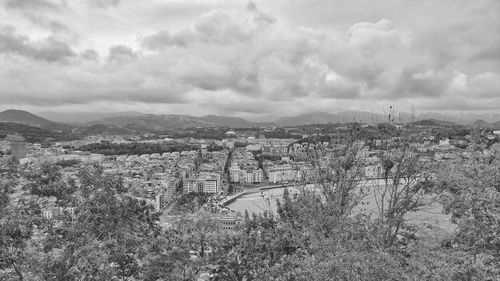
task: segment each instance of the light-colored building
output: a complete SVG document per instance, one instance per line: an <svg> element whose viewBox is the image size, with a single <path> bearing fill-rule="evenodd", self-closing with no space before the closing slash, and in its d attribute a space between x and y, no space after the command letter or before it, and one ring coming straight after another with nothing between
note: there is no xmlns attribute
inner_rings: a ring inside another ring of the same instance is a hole
<svg viewBox="0 0 500 281"><path fill-rule="evenodd" d="M188 178L184 180L183 191L185 194L193 192L200 193L208 193L215 194L219 192L221 188L221 178L220 174L216 173L211 173L201 172L195 176Z"/></svg>
<svg viewBox="0 0 500 281"><path fill-rule="evenodd" d="M241 169L238 167L231 167L229 171L230 179L231 183L239 183L252 184L261 183L263 179L263 174L262 170L257 168Z"/></svg>
<svg viewBox="0 0 500 281"><path fill-rule="evenodd" d="M18 161L21 159L26 157L27 152L27 148L25 140L25 138L19 135L14 135L10 134L5 137L5 140L9 142L11 149L11 153L14 159L14 160Z"/></svg>
<svg viewBox="0 0 500 281"><path fill-rule="evenodd" d="M274 183L298 181L300 180L300 175L299 170L294 168L285 166L283 167L276 166L269 169L268 170L268 176L269 182Z"/></svg>
<svg viewBox="0 0 500 281"><path fill-rule="evenodd" d="M86 163L93 162L101 162L105 159L103 154L95 154L87 152L75 151L73 153L69 154L65 154L57 155L55 161L65 161L74 160Z"/></svg>
<svg viewBox="0 0 500 281"><path fill-rule="evenodd" d="M219 218L221 227L223 230L230 231L234 230L237 226L242 224L243 223L243 219L242 217L232 213L228 214L222 214Z"/></svg>

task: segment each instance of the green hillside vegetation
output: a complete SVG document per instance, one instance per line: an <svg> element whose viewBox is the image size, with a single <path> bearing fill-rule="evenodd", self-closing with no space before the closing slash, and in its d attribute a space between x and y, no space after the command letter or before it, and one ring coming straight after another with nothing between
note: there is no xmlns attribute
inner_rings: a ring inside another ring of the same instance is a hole
<svg viewBox="0 0 500 281"><path fill-rule="evenodd" d="M8 134L17 134L21 135L26 138L27 142L42 142L47 139L62 140L68 140L77 139L77 136L57 131L50 130L23 124L11 122L0 122L0 139L5 137Z"/></svg>
<svg viewBox="0 0 500 281"><path fill-rule="evenodd" d="M199 149L195 146L185 144L175 143L170 144L148 143L124 143L118 144L107 142L101 142L99 143L93 143L86 145L80 146L79 149L83 151L89 151L93 153L97 153L107 155L136 155L157 153L172 152L177 152L195 150Z"/></svg>

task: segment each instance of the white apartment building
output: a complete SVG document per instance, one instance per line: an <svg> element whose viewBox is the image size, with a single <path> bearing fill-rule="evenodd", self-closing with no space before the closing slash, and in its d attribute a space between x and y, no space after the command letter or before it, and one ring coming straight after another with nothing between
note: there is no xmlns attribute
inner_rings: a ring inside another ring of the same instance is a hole
<svg viewBox="0 0 500 281"><path fill-rule="evenodd" d="M215 194L219 192L220 190L221 178L220 174L216 173L200 173L193 177L184 180L184 185L183 190L184 194L193 192L200 193L208 193Z"/></svg>
<svg viewBox="0 0 500 281"><path fill-rule="evenodd" d="M268 174L269 182L274 183L286 182L286 181L290 182L291 181L299 181L301 178L301 174L300 174L298 169L295 169L291 167L273 167L269 169L268 170Z"/></svg>
<svg viewBox="0 0 500 281"><path fill-rule="evenodd" d="M230 182L235 183L241 182L240 181L240 174L241 170L240 168L236 166L231 166L229 170Z"/></svg>
<svg viewBox="0 0 500 281"><path fill-rule="evenodd" d="M218 192L218 180L216 179L205 179L204 186L204 192L206 193L210 193L214 194Z"/></svg>
<svg viewBox="0 0 500 281"><path fill-rule="evenodd" d="M238 167L231 167L229 172L230 176L230 181L234 183L248 183L250 184L261 183L263 179L263 171L260 169L241 169Z"/></svg>

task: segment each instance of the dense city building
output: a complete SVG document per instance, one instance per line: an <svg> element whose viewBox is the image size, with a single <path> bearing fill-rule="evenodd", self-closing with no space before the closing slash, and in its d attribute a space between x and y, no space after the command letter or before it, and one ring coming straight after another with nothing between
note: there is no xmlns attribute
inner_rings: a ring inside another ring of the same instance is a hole
<svg viewBox="0 0 500 281"><path fill-rule="evenodd" d="M26 139L23 137L19 135L14 135L10 134L5 137L5 140L9 142L12 156L16 161L20 161L20 159L25 158L27 153L26 143Z"/></svg>

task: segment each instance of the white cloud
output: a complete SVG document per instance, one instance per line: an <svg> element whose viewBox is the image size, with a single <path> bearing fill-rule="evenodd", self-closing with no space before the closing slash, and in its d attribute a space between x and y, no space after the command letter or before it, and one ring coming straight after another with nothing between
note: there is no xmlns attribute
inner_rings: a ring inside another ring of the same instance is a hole
<svg viewBox="0 0 500 281"><path fill-rule="evenodd" d="M467 88L467 75L461 72L455 70L454 73L454 75L450 85L450 90L453 94L454 93L466 90Z"/></svg>

